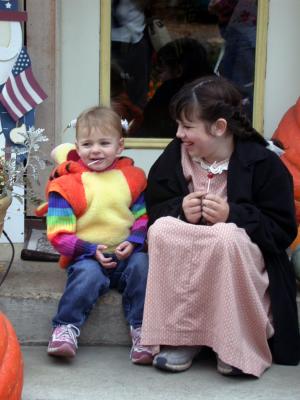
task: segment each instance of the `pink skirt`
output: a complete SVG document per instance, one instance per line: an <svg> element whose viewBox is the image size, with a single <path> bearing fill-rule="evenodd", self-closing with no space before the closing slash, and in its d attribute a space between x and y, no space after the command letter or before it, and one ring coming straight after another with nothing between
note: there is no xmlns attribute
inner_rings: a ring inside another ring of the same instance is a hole
<svg viewBox="0 0 300 400"><path fill-rule="evenodd" d="M273 328L270 319L270 301L268 293L268 277L262 255L257 245L250 240L244 229L238 228L234 223L219 223L212 226L193 225L171 217L164 217L156 221L149 229L149 253L150 263L142 331L142 344L149 345L190 346L204 345L213 349L224 362L240 369L246 373L259 376L271 365L272 357L267 341L273 334Z"/></svg>

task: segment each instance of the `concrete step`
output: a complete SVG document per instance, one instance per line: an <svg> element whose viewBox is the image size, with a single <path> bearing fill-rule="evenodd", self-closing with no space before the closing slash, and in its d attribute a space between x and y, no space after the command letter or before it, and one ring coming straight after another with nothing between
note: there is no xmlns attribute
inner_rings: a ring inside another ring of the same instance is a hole
<svg viewBox="0 0 300 400"><path fill-rule="evenodd" d="M215 358L211 355L200 355L189 370L183 373L173 374L157 370L150 366L145 367L133 365L129 360L129 346L99 346L95 347L81 346L75 359L69 361L56 359L46 355L45 347L35 346L22 346L25 369L24 384L22 400L68 400L72 399L81 400L130 400L135 399L154 400L245 400L294 400L299 399L300 387L300 365L296 367L290 367L274 365L259 379L243 378L232 378L224 377L217 373Z"/></svg>
<svg viewBox="0 0 300 400"><path fill-rule="evenodd" d="M12 323L19 339L22 344L46 344L49 339L51 328L51 319L56 313L58 302L63 291L66 280L65 271L59 268L55 262L49 262L25 261L20 259L21 245L16 245L16 256L12 267L5 281L0 289L0 310L5 313ZM79 343L85 345L99 345L103 344L116 345L130 345L129 330L124 318L120 294L113 289L97 302L81 332ZM6 267L11 251L8 245L0 244L0 264L3 271ZM300 298L298 294L298 309L300 321ZM0 266L0 279L2 275Z"/></svg>
<svg viewBox="0 0 300 400"><path fill-rule="evenodd" d="M59 268L56 263L25 261L20 259L20 253L22 246L17 245L15 260L7 277L0 289L0 310L5 313L12 323L19 339L22 344L44 344L48 342L51 329L51 320L57 310L57 306L65 285L66 279L65 271ZM120 294L116 290L112 290L97 302L81 332L80 343L86 345L112 344L125 345L130 343L128 326L123 314ZM0 263L2 271L0 277L2 276L10 255L10 248L5 245L0 245Z"/></svg>

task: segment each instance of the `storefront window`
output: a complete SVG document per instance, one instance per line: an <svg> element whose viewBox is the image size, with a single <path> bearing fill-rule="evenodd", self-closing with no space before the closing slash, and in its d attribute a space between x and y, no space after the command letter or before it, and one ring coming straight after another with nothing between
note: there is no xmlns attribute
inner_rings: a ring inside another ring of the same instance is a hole
<svg viewBox="0 0 300 400"><path fill-rule="evenodd" d="M119 114L129 122L128 143L156 147L163 147L176 133L176 123L170 118L168 109L171 98L185 83L205 75L216 74L223 76L235 83L242 93L244 111L251 120L254 115L254 92L256 72L257 37L258 15L262 8L261 2L254 0L126 0L113 0L111 4L110 59L110 102ZM264 56L260 50L260 57Z"/></svg>

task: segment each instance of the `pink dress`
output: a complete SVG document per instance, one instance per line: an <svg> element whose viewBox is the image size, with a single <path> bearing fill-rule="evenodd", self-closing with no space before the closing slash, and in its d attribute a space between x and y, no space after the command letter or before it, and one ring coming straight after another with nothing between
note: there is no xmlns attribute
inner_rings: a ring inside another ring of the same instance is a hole
<svg viewBox="0 0 300 400"><path fill-rule="evenodd" d="M150 262L142 331L142 343L146 345L160 345L183 346L205 345L212 348L224 362L240 369L246 373L259 376L271 365L272 357L267 341L273 334L273 328L270 319L270 301L268 291L268 277L261 252L257 245L252 242L244 230L231 223L218 223L214 225L194 225L172 217L164 217L157 220L150 228L148 233ZM207 190L209 184L209 191L226 198L227 194L226 186L227 170L214 176L208 185L208 171L192 160L182 151L182 163L185 176L189 183L190 190Z"/></svg>

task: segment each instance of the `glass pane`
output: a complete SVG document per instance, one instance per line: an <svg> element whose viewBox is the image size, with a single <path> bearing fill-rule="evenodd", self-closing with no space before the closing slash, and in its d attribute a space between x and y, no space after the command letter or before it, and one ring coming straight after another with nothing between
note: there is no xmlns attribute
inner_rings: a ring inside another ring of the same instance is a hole
<svg viewBox="0 0 300 400"><path fill-rule="evenodd" d="M224 76L234 82L242 92L245 113L252 119L255 56L257 0L154 0L150 1L134 0L112 0L111 99L112 105L120 115L128 120L130 126L128 136L132 138L173 138L176 133L176 123L169 117L169 104L172 97L185 83L202 76L214 73Z"/></svg>

